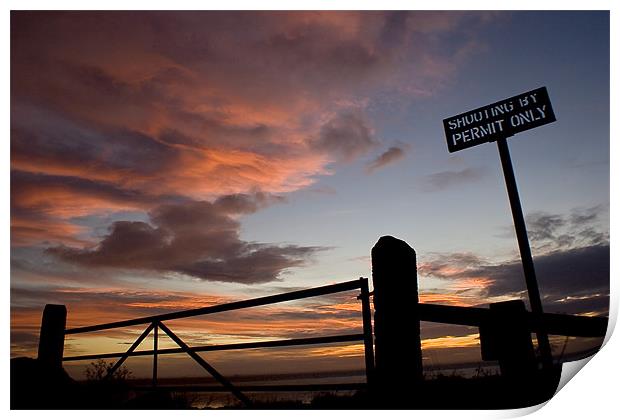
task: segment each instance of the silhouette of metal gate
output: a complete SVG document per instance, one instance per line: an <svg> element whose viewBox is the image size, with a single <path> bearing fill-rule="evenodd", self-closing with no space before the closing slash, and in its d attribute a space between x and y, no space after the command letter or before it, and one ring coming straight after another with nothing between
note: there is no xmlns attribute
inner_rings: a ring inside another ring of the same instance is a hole
<svg viewBox="0 0 620 420"><path fill-rule="evenodd" d="M126 352L62 357L62 362L98 359L119 358L115 364L108 370L106 378L110 378L119 367L130 357L153 355L153 387L157 387L158 355L165 354L186 353L202 367L227 390L245 405L250 406L251 402L239 387L235 386L202 357L198 353L202 352L320 344L362 341L364 345L365 365L367 382L358 384L311 385L303 389L360 389L368 385L372 380L374 364L373 339L368 279L362 277L356 280L319 287L194 309L97 325L65 329L64 334L70 335L145 324L149 325ZM306 338L202 346L189 346L165 325L165 321L242 309L337 293L356 289L360 290L361 311L363 326L362 333L357 334L322 336ZM158 349L159 329L169 336L180 348ZM270 386L253 386L248 389L253 391L294 390L301 388L298 386ZM153 350L135 350L153 330Z"/></svg>

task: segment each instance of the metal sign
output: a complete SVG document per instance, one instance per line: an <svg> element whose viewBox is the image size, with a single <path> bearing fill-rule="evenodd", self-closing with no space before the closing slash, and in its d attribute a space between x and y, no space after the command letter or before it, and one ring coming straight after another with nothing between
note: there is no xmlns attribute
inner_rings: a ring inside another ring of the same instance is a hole
<svg viewBox="0 0 620 420"><path fill-rule="evenodd" d="M555 115L545 86L537 89L482 107L443 120L448 148L450 153L458 151L484 143L504 139L515 134L556 121Z"/></svg>
<svg viewBox="0 0 620 420"><path fill-rule="evenodd" d="M537 89L442 120L450 153L488 142L496 142L497 144L510 203L532 313L537 317L541 317L544 313L532 257L516 181L506 138L520 132L557 121L545 86ZM552 369L552 355L548 335L544 326L540 326L535 330L543 364L546 369Z"/></svg>

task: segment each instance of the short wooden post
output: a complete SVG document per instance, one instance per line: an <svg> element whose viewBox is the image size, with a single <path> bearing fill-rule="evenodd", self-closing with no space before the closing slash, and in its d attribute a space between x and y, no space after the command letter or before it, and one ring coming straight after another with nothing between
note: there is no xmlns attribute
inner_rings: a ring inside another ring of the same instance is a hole
<svg viewBox="0 0 620 420"><path fill-rule="evenodd" d="M62 305L47 304L44 309L42 319L39 339L38 360L46 364L51 367L62 367L62 362L64 347L64 342L66 322L66 307Z"/></svg>
<svg viewBox="0 0 620 420"><path fill-rule="evenodd" d="M480 328L480 335L482 360L499 360L501 375L509 379L523 379L533 374L537 369L537 365L532 340L531 331L524 302L520 300L491 303L489 313Z"/></svg>
<svg viewBox="0 0 620 420"><path fill-rule="evenodd" d="M374 290L375 324L375 376L377 387L387 394L399 394L403 390L402 383L409 383L415 386L423 379L420 330L420 322L418 310L418 292L416 258L416 252L405 242L390 236L385 236L380 238L372 250L372 269Z"/></svg>

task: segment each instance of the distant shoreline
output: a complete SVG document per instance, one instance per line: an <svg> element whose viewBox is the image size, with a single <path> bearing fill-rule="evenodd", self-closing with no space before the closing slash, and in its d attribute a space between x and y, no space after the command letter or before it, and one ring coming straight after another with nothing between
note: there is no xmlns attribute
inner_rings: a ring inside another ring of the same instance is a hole
<svg viewBox="0 0 620 420"><path fill-rule="evenodd" d="M267 374L230 375L226 377L234 383L265 381L277 381L324 378L336 378L360 376L366 376L365 369L354 369L352 370L341 370L310 372L287 372ZM445 364L435 366L425 365L424 372L428 374L445 371L454 371L476 369L498 369L498 364L494 362L477 361L473 362ZM157 382L165 383L170 385L180 383L204 383L206 384L217 383L212 377L203 375L195 376L171 377L160 376ZM563 363L579 360L592 356L598 352L600 348L596 348L564 355L562 358ZM134 385L150 384L153 378L149 377L137 377L129 380Z"/></svg>

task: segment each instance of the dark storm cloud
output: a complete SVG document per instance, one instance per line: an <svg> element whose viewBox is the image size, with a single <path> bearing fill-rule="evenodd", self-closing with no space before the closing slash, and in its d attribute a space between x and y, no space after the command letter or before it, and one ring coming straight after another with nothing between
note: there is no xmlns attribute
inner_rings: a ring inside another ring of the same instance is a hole
<svg viewBox="0 0 620 420"><path fill-rule="evenodd" d="M404 158L405 152L403 148L399 147L390 147L389 149L370 162L366 166L366 172L371 173L376 170L394 163Z"/></svg>
<svg viewBox="0 0 620 420"><path fill-rule="evenodd" d="M607 311L610 282L610 254L609 245L605 244L557 251L535 257L534 261L537 278L544 302L551 305L548 307L560 312L576 313L586 311ZM516 295L526 298L526 286L521 261L508 261L497 264L489 264L472 256L463 257L463 253L453 255L444 255L420 265L420 273L424 276L431 276L448 281L457 281L480 277L490 281L485 290L488 298L507 295Z"/></svg>
<svg viewBox="0 0 620 420"><path fill-rule="evenodd" d="M431 174L426 176L422 186L425 191L430 192L434 192L474 182L482 178L485 173L484 168L467 168L460 171L444 171Z"/></svg>
<svg viewBox="0 0 620 420"><path fill-rule="evenodd" d="M279 245L281 246L269 246L261 244L253 244L242 247L232 255L225 255L217 259L206 259L187 264L173 266L173 270L189 275L205 279L225 282L246 283L261 283L279 280L279 275L287 269L304 265L311 256L322 248Z"/></svg>
<svg viewBox="0 0 620 420"><path fill-rule="evenodd" d="M285 270L302 265L321 248L290 245L275 245L246 242L239 238L240 223L232 216L236 214L251 213L271 200L266 195L258 193L254 196L237 195L220 198L214 202L194 201L158 206L149 213L150 223L135 221L120 221L113 224L108 235L94 248L53 247L47 251L65 261L87 266L111 267L150 270L181 273L207 280L242 283L261 283L277 280Z"/></svg>
<svg viewBox="0 0 620 420"><path fill-rule="evenodd" d="M538 281L539 281L542 293L556 296L580 294L609 293L610 271L610 254L609 245L595 245L587 247L560 251L537 257L534 259ZM491 278L495 281L489 288L489 294L496 295L518 292L524 289L524 282L523 271L520 261L516 261L493 266L485 266L470 271L470 275L477 275Z"/></svg>

